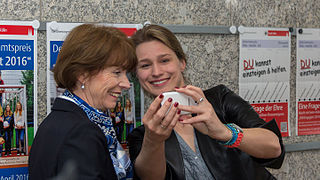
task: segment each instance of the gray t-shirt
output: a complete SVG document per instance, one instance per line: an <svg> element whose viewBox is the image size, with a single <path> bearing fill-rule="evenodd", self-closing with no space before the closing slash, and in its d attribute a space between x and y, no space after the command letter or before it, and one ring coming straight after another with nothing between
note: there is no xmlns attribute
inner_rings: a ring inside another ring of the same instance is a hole
<svg viewBox="0 0 320 180"><path fill-rule="evenodd" d="M204 161L200 152L197 141L196 134L194 134L194 141L196 152L193 151L182 138L179 134L175 132L176 135L179 143L183 159L185 172L186 180L200 180L198 179L205 180L214 180L214 178L211 174Z"/></svg>

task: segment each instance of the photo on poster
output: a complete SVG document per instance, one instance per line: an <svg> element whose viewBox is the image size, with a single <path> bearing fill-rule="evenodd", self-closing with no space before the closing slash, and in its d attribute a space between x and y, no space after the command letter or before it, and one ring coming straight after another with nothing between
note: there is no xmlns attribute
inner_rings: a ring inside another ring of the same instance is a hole
<svg viewBox="0 0 320 180"><path fill-rule="evenodd" d="M130 82L130 89L123 91L121 96L119 98L117 104L115 108L110 110L112 119L113 119L113 122L117 137L120 143L126 148L128 135L133 129L134 128L139 126L142 124L141 121L143 115L141 112L141 88L139 83L138 83L136 78L132 78L132 76L128 75Z"/></svg>
<svg viewBox="0 0 320 180"><path fill-rule="evenodd" d="M16 70L2 70L0 73L0 113L1 115L0 120L2 123L1 135L4 141L1 148L1 144L0 147L1 157L7 157L22 156L27 155L29 150L28 148L31 144L33 139L33 77L33 71L28 70L24 71Z"/></svg>

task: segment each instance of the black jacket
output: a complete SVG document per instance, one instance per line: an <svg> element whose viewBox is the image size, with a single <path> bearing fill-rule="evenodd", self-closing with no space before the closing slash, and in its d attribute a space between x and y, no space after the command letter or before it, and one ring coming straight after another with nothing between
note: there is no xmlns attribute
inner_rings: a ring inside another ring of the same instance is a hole
<svg viewBox="0 0 320 180"><path fill-rule="evenodd" d="M3 115L2 129L3 127L4 132L13 132L14 126L14 115L12 114L7 116ZM3 125L6 120L6 118L10 118L9 117L11 118L9 123L9 127L8 128L4 128L4 125Z"/></svg>
<svg viewBox="0 0 320 180"><path fill-rule="evenodd" d="M224 123L234 123L243 128L261 127L271 130L279 137L279 141L281 145L282 151L281 155L277 158L271 159L260 159L252 157L236 148L227 148L221 145L215 140L206 135L196 131L196 136L200 151L207 166L213 177L217 180L266 180L275 179L264 167L276 168L280 168L284 158L285 151L283 146L280 132L275 121L274 120L267 123L258 116L258 115L249 104L240 97L223 85L219 85L204 92L206 97L212 105L219 119ZM167 164L166 179L175 180L181 180L185 179L183 161L179 144L174 132L172 132L170 137L166 140L165 144L166 164ZM140 152L145 130L143 125L132 131L128 139L130 156L132 161L134 161Z"/></svg>
<svg viewBox="0 0 320 180"><path fill-rule="evenodd" d="M53 105L52 111L41 124L38 129L33 143L31 149L29 159L29 180L44 180L55 177L55 179L87 179L117 179L111 158L108 151L106 138L99 127L88 119L88 117L82 109L72 102L57 97Z"/></svg>

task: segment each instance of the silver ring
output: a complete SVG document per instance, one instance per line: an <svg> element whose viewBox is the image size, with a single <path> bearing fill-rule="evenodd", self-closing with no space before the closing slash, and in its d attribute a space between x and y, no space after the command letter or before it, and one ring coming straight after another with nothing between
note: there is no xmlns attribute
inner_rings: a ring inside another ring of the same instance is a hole
<svg viewBox="0 0 320 180"><path fill-rule="evenodd" d="M164 129L167 127L165 125L164 127L161 123L160 127Z"/></svg>
<svg viewBox="0 0 320 180"><path fill-rule="evenodd" d="M202 96L197 102L197 104L201 103L204 99Z"/></svg>

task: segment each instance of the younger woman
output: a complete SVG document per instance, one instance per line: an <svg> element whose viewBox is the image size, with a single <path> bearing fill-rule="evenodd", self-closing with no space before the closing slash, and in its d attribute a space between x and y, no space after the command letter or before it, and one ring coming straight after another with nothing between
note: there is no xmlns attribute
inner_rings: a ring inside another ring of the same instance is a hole
<svg viewBox="0 0 320 180"><path fill-rule="evenodd" d="M134 115L132 111L132 106L131 102L129 98L128 99L127 97L126 102L124 110L125 117L126 127L126 141L127 139L128 134L132 131L134 124L134 119L133 115Z"/></svg>
<svg viewBox="0 0 320 180"><path fill-rule="evenodd" d="M23 115L22 104L19 102L17 102L16 107L14 114L14 120L16 136L16 141L17 155L24 155L25 151L24 150L24 144L25 126L25 118L24 120Z"/></svg>
<svg viewBox="0 0 320 180"><path fill-rule="evenodd" d="M146 91L154 96L154 100L143 117L143 125L133 130L128 139L130 157L134 163L136 175L142 179L159 179L176 180L191 179L212 180L231 179L244 180L253 179L266 180L275 179L264 167L280 168L284 157L284 151L279 130L274 120L267 123L259 116L247 102L223 85L219 85L206 90L187 84L183 75L187 61L186 57L179 42L172 32L165 28L157 25L149 25L138 31L132 38L136 46L136 53L138 60L136 71L137 76L142 87ZM197 106L182 106L170 98L160 107L161 102L164 98L163 93L168 91L176 91L190 96L197 102ZM180 115L181 111L186 111L193 115Z"/></svg>
<svg viewBox="0 0 320 180"><path fill-rule="evenodd" d="M119 101L118 100L116 106L114 110L115 122L114 127L115 125L116 134L119 142L122 143L123 139L122 134L123 136L124 124L124 117L123 113L124 115L123 109L121 105L121 102Z"/></svg>
<svg viewBox="0 0 320 180"><path fill-rule="evenodd" d="M13 112L12 112L9 104L7 104L5 109L4 114L3 129L4 127L5 146L5 156L10 155L11 155L11 140L13 135L14 121Z"/></svg>
<svg viewBox="0 0 320 180"><path fill-rule="evenodd" d="M1 104L0 106L0 157L2 156L3 146L3 145L5 142L4 136L3 132L4 134L3 123L3 110Z"/></svg>

